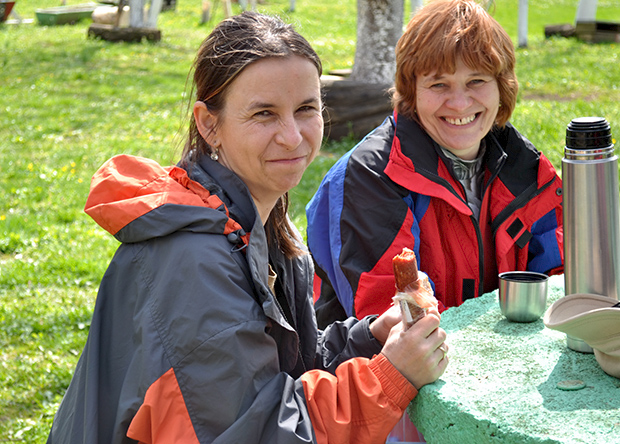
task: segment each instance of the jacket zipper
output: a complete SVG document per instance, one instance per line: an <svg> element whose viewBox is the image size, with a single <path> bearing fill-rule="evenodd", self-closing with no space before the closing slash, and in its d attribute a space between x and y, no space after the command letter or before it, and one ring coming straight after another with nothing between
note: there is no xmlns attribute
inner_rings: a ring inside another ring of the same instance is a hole
<svg viewBox="0 0 620 444"><path fill-rule="evenodd" d="M479 287L477 293L479 295L481 295L484 288L484 250L483 245L482 236L479 223L477 219L472 215L470 217L474 226L476 232L478 249L479 261L478 260L479 268Z"/></svg>
<svg viewBox="0 0 620 444"><path fill-rule="evenodd" d="M303 358L301 350L301 342L299 334L296 329L292 321L287 318L286 314L277 298L274 294L274 299L279 310L286 322L292 327L296 334L298 338L298 345L297 349L298 353L298 359L300 360L304 374L307 370Z"/></svg>

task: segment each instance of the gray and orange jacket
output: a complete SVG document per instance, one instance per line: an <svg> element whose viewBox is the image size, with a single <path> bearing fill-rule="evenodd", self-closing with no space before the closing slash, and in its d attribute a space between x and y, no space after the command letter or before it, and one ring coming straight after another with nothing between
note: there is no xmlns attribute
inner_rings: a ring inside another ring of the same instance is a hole
<svg viewBox="0 0 620 444"><path fill-rule="evenodd" d="M318 332L311 300L313 268L307 254L291 260L267 245L264 230L245 185L231 171L205 157L185 169L177 166L163 168L151 160L123 155L110 160L94 175L85 211L122 243L102 279L86 344L56 416L48 440L48 444L145 443L321 443L376 442L387 435L417 391L380 353L380 345L369 332L369 318L338 323ZM288 308L289 320L268 285L268 261L276 271Z"/></svg>
<svg viewBox="0 0 620 444"><path fill-rule="evenodd" d="M468 204L463 186L454 178L449 161L438 146L416 122L395 114L340 159L325 176L317 192L307 207L309 249L317 265L317 274L323 278L320 295L316 304L319 326L345 316L364 316L383 312L391 303L395 291L392 258L405 247L414 248L420 269L428 274L442 309L460 305L463 301L498 288L498 272L528 270L553 274L563 272L562 185L553 164L509 123L503 129L495 128L486 136L485 169L483 175L481 212L477 220Z"/></svg>

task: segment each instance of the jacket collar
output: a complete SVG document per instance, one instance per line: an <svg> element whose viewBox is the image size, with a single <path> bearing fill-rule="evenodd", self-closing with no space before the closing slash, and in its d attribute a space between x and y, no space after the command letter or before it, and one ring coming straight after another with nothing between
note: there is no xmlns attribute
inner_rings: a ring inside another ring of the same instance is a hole
<svg viewBox="0 0 620 444"><path fill-rule="evenodd" d="M195 165L191 168L189 173L191 177L212 193L216 194L222 200L229 210L230 216L240 224L246 232L250 233L256 220L256 209L247 187L241 179L230 170L207 156L201 156ZM227 184L225 191L219 184L221 183Z"/></svg>
<svg viewBox="0 0 620 444"><path fill-rule="evenodd" d="M472 214L466 203L461 185L453 177L448 167L450 163L445 157L439 147L415 121L395 113L393 119L394 131L389 162L384 172L395 182L408 190L444 200L457 210L468 215ZM518 132L511 124L507 123L503 128L494 127L485 138L487 149L485 160L484 196L486 191L497 178L512 196L517 206L525 202L556 179L556 173L551 168L542 168L540 162L541 154L530 141Z"/></svg>
<svg viewBox="0 0 620 444"><path fill-rule="evenodd" d="M234 173L227 168L205 156L201 156L193 167L185 166L191 170L190 176L204 187L219 197L227 207L231 218L238 222L247 233L251 233L246 250L246 258L257 295L266 315L287 330L294 331L283 316L269 287L269 259L271 254L277 262L282 259L279 250L269 249L264 228L248 189L244 182ZM288 347L296 348L296 340L290 337Z"/></svg>
<svg viewBox="0 0 620 444"><path fill-rule="evenodd" d="M449 162L439 147L421 127L416 122L401 115L395 113L393 119L395 130L390 152L390 156L385 172L394 182L410 191L441 199L445 201L458 211L468 215L473 214L466 202L464 192L459 182L454 178L449 169Z"/></svg>

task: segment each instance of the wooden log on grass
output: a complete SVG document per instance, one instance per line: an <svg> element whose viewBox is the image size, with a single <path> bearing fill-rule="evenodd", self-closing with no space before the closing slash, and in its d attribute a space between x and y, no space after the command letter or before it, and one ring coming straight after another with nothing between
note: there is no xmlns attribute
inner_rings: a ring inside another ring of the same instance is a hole
<svg viewBox="0 0 620 444"><path fill-rule="evenodd" d="M361 81L354 81L338 76L322 76L321 82L325 98L325 110L324 114L325 124L325 136L330 139L338 140L351 135L357 138L361 138L378 126L392 113L392 108L389 91L391 85L369 83Z"/></svg>
<svg viewBox="0 0 620 444"><path fill-rule="evenodd" d="M545 26L544 30L546 39L554 36L567 37L573 37L575 34L575 27L571 24L567 23L565 24L559 24L549 25Z"/></svg>
<svg viewBox="0 0 620 444"><path fill-rule="evenodd" d="M88 30L88 37L94 37L109 41L116 42L122 41L127 42L139 42L145 39L149 41L161 41L161 31L157 29L147 28L125 27L116 27L112 25L93 23Z"/></svg>

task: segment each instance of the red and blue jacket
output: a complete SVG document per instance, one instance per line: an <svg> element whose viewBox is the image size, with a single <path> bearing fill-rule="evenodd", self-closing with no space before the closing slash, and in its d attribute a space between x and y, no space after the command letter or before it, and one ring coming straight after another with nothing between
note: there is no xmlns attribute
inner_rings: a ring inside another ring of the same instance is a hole
<svg viewBox="0 0 620 444"><path fill-rule="evenodd" d="M307 235L309 249L317 266L317 275L322 278L321 293L316 303L319 326L348 315L360 317L384 312L390 305L395 291L392 258L407 246L415 251L420 269L428 274L442 310L498 288L498 273L515 270L528 270L552 274L563 273L562 182L549 160L509 123L503 128L494 128L486 137L481 210L477 220L468 204L464 188L451 172L451 164L439 147L416 122L395 114L340 159L325 176L317 192L307 207L308 228Z"/></svg>

